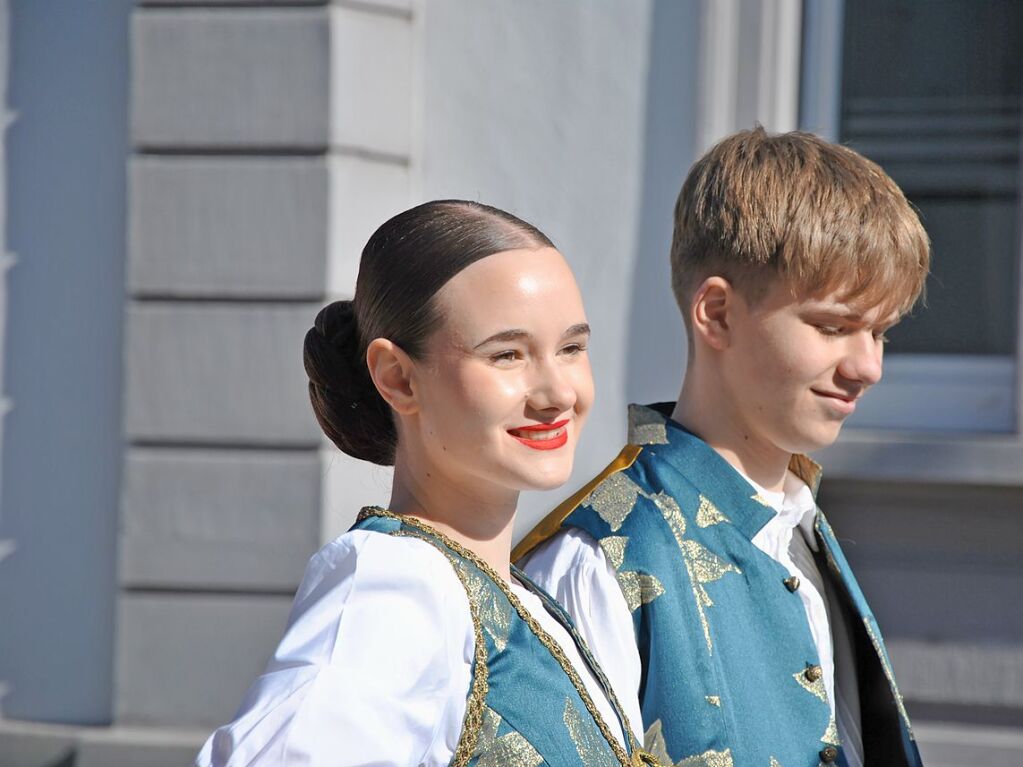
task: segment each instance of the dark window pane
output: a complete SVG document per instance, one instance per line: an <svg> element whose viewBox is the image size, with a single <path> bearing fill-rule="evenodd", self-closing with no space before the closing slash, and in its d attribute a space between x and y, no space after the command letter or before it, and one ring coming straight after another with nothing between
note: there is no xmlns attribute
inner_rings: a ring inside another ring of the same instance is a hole
<svg viewBox="0 0 1023 767"><path fill-rule="evenodd" d="M918 208L933 245L933 272L928 284L928 304L892 331L892 352L1014 355L1016 348L1020 251L1019 202L1020 103L1023 92L1023 2L1004 0L848 0L845 13L840 140L883 165Z"/></svg>

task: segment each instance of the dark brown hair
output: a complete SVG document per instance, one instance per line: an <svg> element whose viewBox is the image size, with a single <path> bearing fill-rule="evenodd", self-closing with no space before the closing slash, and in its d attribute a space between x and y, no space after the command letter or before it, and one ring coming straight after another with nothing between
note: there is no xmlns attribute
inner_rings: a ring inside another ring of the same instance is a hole
<svg viewBox="0 0 1023 767"><path fill-rule="evenodd" d="M897 185L879 166L850 149L799 131L771 136L760 127L724 138L692 166L676 202L671 260L673 290L688 327L692 293L707 277L718 275L726 278L751 301L757 300L773 275L781 275L796 296L816 296L840 289L843 300L861 301L866 306L882 306L885 313L907 313L922 293L930 259L929 241L917 215Z"/></svg>
<svg viewBox="0 0 1023 767"><path fill-rule="evenodd" d="M551 241L535 227L502 210L476 202L457 200L430 201L396 215L379 227L363 249L353 301L336 301L321 309L304 340L304 361L313 411L322 429L336 446L351 456L383 465L394 465L397 435L391 410L374 386L365 361L368 344L377 337L389 339L415 360L422 356L426 339L442 320L433 297L454 276L477 260L508 250L553 247Z"/></svg>

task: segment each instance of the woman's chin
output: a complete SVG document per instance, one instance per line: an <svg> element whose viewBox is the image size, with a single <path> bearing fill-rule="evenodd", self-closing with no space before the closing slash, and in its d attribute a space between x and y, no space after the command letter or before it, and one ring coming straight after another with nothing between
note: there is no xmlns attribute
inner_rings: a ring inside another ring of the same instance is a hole
<svg viewBox="0 0 1023 767"><path fill-rule="evenodd" d="M526 485L523 489L538 491L543 491L556 489L562 486L569 480L572 470L572 462L565 463L559 462L557 466L544 467L543 471L532 472L526 478Z"/></svg>

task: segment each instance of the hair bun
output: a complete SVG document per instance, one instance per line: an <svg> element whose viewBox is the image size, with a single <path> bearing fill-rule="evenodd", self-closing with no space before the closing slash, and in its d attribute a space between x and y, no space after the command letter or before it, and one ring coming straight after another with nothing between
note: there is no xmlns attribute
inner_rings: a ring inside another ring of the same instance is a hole
<svg viewBox="0 0 1023 767"><path fill-rule="evenodd" d="M313 327L307 332L304 343L304 364L309 380L309 393L314 413L322 429L337 447L353 457L383 465L392 465L394 461L395 428L390 408L380 395L370 377L362 353L353 301L336 301L323 308L316 316Z"/></svg>

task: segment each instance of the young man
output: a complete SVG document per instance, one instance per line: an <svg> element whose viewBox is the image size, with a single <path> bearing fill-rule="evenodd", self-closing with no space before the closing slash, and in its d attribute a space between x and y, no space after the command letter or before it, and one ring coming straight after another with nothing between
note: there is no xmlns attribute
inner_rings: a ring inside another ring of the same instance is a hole
<svg viewBox="0 0 1023 767"><path fill-rule="evenodd" d="M803 453L832 444L862 395L881 378L884 334L918 300L929 268L929 243L918 218L896 185L878 166L852 151L801 132L770 136L759 128L724 139L693 166L677 200L671 258L672 284L688 333L688 363L678 403L630 408L629 443L612 465L530 532L513 555L535 580L567 606L622 699L639 698L649 749L667 765L799 767L821 764L917 766L921 761L875 620L825 517L814 503L821 469Z"/></svg>

